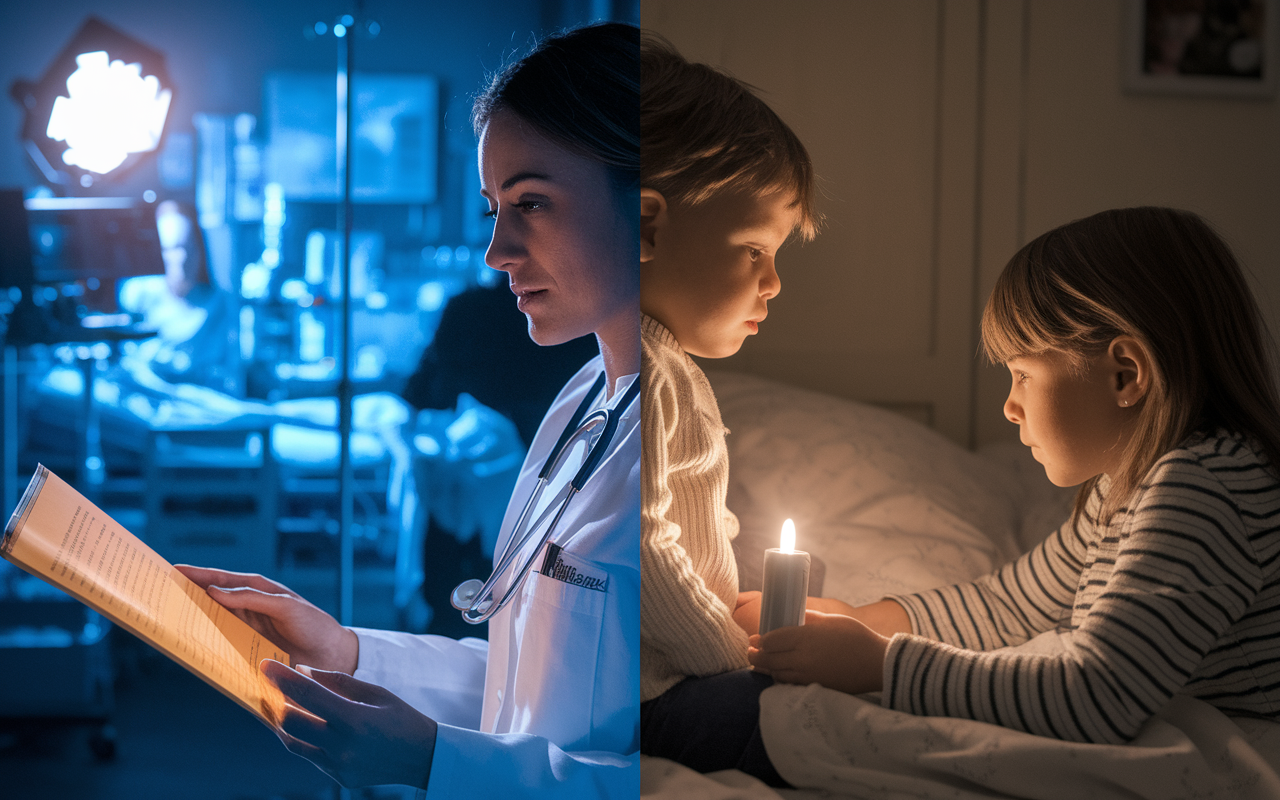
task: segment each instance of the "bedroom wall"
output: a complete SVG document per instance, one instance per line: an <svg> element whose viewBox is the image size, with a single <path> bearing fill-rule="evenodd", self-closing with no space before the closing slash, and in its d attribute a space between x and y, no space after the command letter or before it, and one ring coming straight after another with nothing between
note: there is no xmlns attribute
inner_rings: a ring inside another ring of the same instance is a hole
<svg viewBox="0 0 1280 800"><path fill-rule="evenodd" d="M966 447L1015 438L1018 431L1001 416L1008 374L977 359L977 324L982 304L1004 262L1022 243L1049 228L1105 208L1141 204L1173 205L1197 210L1217 226L1242 256L1273 329L1280 331L1280 114L1275 97L1259 100L1130 94L1121 87L1121 56L1128 6L1121 0L1080 0L1070 3L997 0L813 0L803 3L643 0L642 23L668 37L687 57L719 65L756 86L809 146L822 182L820 206L829 224L814 244L787 247L779 262L784 287L760 333L735 357L703 366L749 372L825 392L894 408L929 424Z"/></svg>

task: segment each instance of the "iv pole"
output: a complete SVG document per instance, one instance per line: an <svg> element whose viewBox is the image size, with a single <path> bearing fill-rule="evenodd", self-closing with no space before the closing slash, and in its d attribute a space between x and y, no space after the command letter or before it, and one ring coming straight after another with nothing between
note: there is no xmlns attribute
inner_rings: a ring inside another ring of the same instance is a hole
<svg viewBox="0 0 1280 800"><path fill-rule="evenodd" d="M339 462L338 466L339 522L339 561L337 577L337 618L343 626L352 624L354 584L353 498L354 480L351 462L350 441L352 430L352 406L354 391L350 372L352 333L351 267L351 240L353 223L352 188L354 126L352 109L355 42L357 25L362 15L363 0L355 0L355 13L343 15L332 27L337 45L336 93L336 162L342 185L341 198L337 212L337 226L341 232L340 261L341 276L340 335L335 347L339 370L338 397ZM322 21L315 24L316 34L323 35L326 27Z"/></svg>
<svg viewBox="0 0 1280 800"><path fill-rule="evenodd" d="M362 10L363 0L356 0L355 14L344 16L339 25L345 26L344 36L338 33L342 29L335 25L335 35L346 41L339 42L337 81L339 123L338 132L341 171L343 184L339 218L342 235L342 283L340 363L338 391L340 528L339 532L338 619L343 626L352 625L354 572L353 511L353 478L350 449L353 391L350 373L352 333L351 264L351 239L353 220L351 195L353 164L353 120L352 107L354 96L352 92L356 30Z"/></svg>

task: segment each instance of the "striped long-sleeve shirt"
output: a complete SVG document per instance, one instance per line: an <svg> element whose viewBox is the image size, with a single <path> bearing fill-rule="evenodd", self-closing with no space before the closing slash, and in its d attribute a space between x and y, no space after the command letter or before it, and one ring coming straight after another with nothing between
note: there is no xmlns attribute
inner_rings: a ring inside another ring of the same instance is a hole
<svg viewBox="0 0 1280 800"><path fill-rule="evenodd" d="M1097 518L1108 481L1102 478L1083 511L1024 556L979 581L895 598L907 611L916 635L898 634L890 642L884 668L883 705L916 714L963 717L1066 740L1102 743L1125 743L1177 692L1201 698L1226 712L1280 718L1280 486L1244 438L1220 431L1214 436L1198 436L1160 459L1134 497L1104 525ZM1064 632L1064 651L1054 656L996 649L1020 643L1053 628Z"/></svg>

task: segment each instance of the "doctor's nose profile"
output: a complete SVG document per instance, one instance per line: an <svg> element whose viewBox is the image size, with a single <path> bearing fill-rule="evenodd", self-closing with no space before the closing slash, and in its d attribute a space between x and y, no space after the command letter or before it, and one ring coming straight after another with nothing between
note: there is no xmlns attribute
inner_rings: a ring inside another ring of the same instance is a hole
<svg viewBox="0 0 1280 800"><path fill-rule="evenodd" d="M479 187L494 226L485 262L506 274L513 304L526 317L529 337L541 346L594 336L600 354L583 364L551 403L528 448L499 531L491 576L480 575L454 592L455 607L434 611L488 624L488 639L348 627L288 587L261 575L185 565L176 568L239 618L289 654L292 664L264 659L260 670L288 700L275 732L286 747L347 787L400 783L428 791L430 797L637 797L639 793L639 613L640 461L638 233L640 34L632 24L598 23L549 36L493 76L474 102L471 123L478 142Z"/></svg>

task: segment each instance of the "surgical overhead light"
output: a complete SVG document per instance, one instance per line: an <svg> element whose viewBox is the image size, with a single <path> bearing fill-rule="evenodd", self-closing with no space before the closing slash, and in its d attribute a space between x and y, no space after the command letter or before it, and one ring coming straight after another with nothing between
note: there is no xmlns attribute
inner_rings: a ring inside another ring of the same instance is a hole
<svg viewBox="0 0 1280 800"><path fill-rule="evenodd" d="M69 148L61 155L64 163L100 174L109 173L123 163L129 154L153 151L158 145L172 94L170 89L160 89L158 79L154 75L142 76L140 64L125 64L121 60L110 61L105 50L76 56L77 70L66 81L69 97L60 96L55 99L46 132L50 140L67 142Z"/></svg>
<svg viewBox="0 0 1280 800"><path fill-rule="evenodd" d="M90 186L97 177L124 170L159 146L173 96L162 54L91 16L56 58L38 82L18 81L10 89L11 96L23 106L26 114L21 137L30 156L47 181L54 184Z"/></svg>

